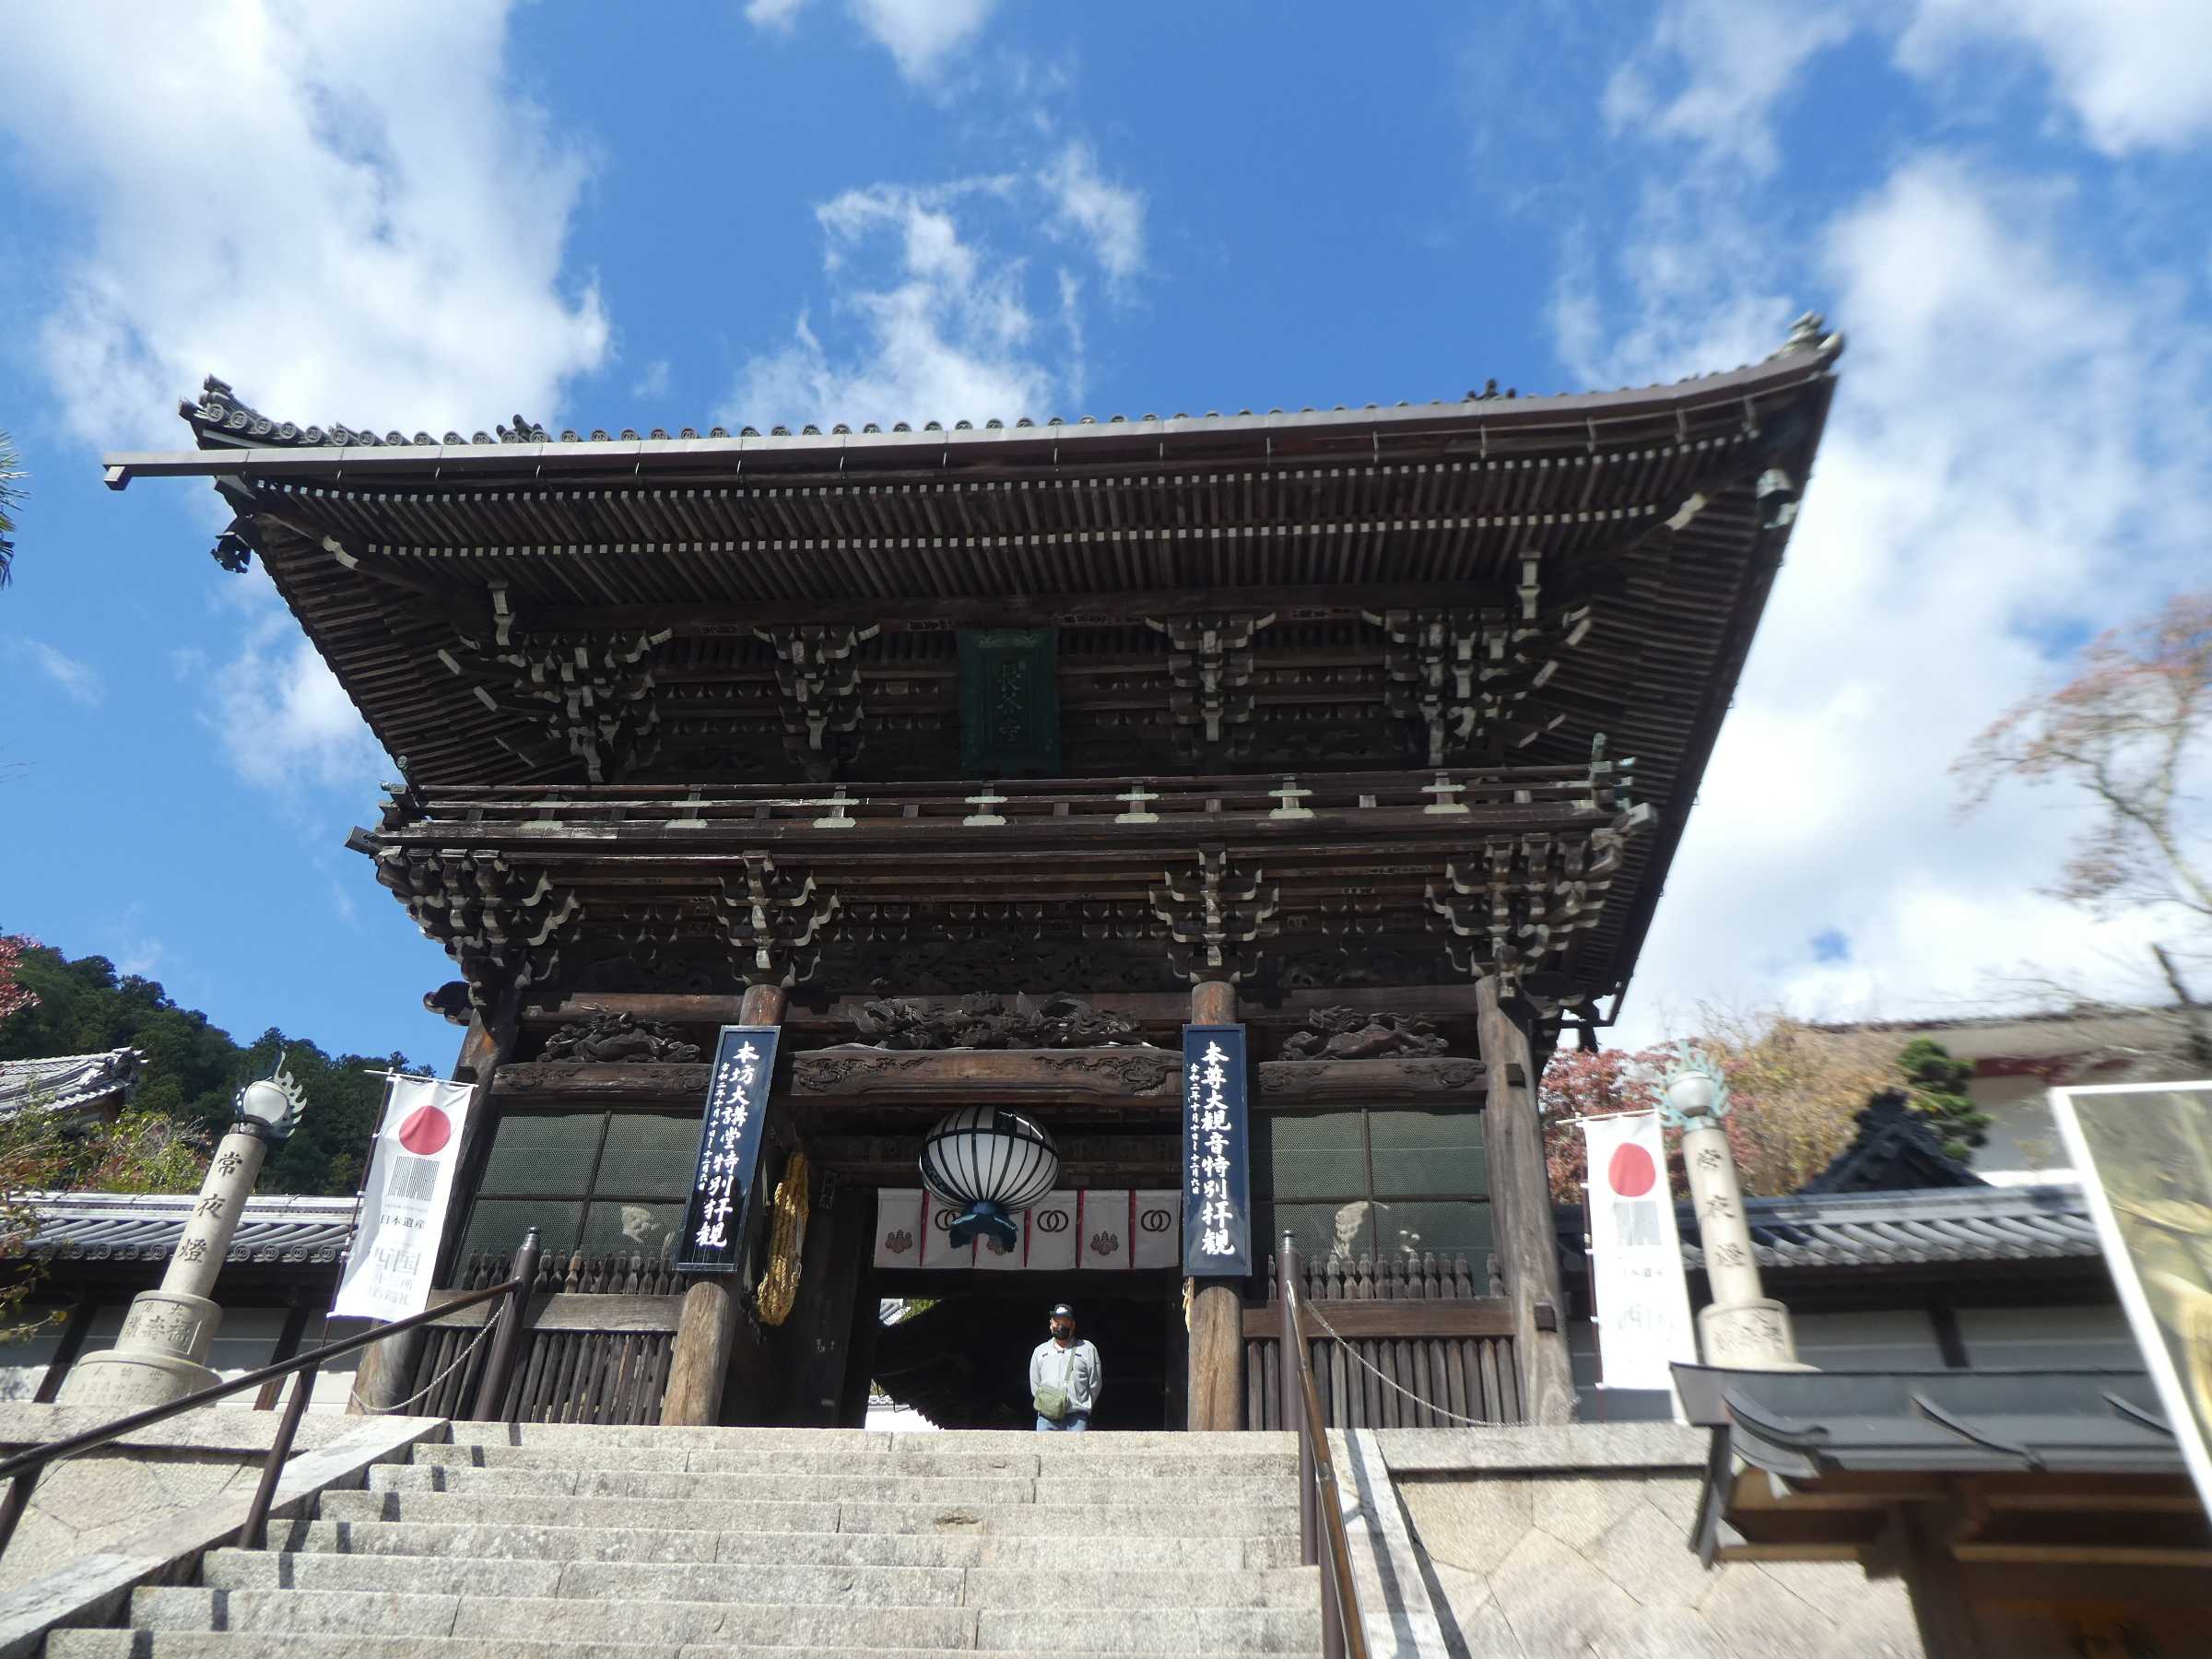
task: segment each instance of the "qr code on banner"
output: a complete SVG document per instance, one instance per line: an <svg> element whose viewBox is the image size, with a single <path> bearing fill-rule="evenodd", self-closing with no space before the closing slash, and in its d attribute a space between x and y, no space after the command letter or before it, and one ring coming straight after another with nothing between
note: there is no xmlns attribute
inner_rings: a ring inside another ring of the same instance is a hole
<svg viewBox="0 0 2212 1659"><path fill-rule="evenodd" d="M386 1195L392 1200L429 1202L434 1196L440 1165L438 1159L402 1156L396 1159L387 1183Z"/></svg>

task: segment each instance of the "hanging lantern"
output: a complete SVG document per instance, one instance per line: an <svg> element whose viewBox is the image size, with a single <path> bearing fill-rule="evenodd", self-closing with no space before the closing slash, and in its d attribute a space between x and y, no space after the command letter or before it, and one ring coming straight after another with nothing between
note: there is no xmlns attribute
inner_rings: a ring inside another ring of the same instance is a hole
<svg viewBox="0 0 2212 1659"><path fill-rule="evenodd" d="M982 1231L1011 1248L1020 1240L1014 1215L1051 1193L1059 1177L1059 1156L1051 1135L1031 1119L1003 1108L978 1106L957 1111L940 1122L926 1136L920 1159L921 1179L935 1197L960 1210L950 1225L948 1238L953 1247L961 1247Z"/></svg>

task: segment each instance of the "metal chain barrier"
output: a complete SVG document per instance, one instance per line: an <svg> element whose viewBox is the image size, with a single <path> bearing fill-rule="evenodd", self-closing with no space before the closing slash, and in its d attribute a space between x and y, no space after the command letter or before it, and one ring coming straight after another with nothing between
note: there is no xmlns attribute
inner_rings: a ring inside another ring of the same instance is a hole
<svg viewBox="0 0 2212 1659"><path fill-rule="evenodd" d="M441 1370L417 1394L388 1407L373 1407L362 1401L349 1381L348 1391L352 1405L367 1415L394 1415L421 1400L472 1357L507 1312L509 1304L503 1302L493 1309L477 1336L465 1346L453 1360Z"/></svg>
<svg viewBox="0 0 2212 1659"><path fill-rule="evenodd" d="M1476 1428L1504 1428L1527 1426L1524 1421L1502 1423L1490 1419L1479 1419L1462 1416L1424 1399L1385 1374L1362 1355L1330 1324L1314 1301L1300 1300L1300 1313L1312 1319L1350 1359L1385 1385L1423 1409L1457 1423Z"/></svg>

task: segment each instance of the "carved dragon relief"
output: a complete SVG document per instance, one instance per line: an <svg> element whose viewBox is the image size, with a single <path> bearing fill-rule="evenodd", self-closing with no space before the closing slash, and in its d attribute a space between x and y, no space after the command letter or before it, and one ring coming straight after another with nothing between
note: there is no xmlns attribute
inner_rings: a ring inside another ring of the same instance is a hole
<svg viewBox="0 0 2212 1659"><path fill-rule="evenodd" d="M547 1040L540 1056L541 1060L626 1064L688 1064L699 1061L702 1050L696 1044L681 1039L673 1028L663 1022L638 1019L625 1012L596 1013L584 1020L563 1025Z"/></svg>
<svg viewBox="0 0 2212 1659"><path fill-rule="evenodd" d="M1387 1013L1362 1013L1346 1006L1319 1009L1308 1017L1304 1029L1290 1035L1282 1042L1279 1058L1287 1060L1356 1060L1402 1056L1428 1056L1444 1053L1449 1044L1429 1020Z"/></svg>
<svg viewBox="0 0 2212 1659"><path fill-rule="evenodd" d="M1099 1012L1077 998L1058 995L1034 1001L1023 994L1010 999L979 992L964 995L951 1006L934 1006L907 1000L891 999L865 1002L854 1017L864 1045L888 1050L1016 1049L1077 1049L1116 1045L1145 1046L1133 1021L1118 1015Z"/></svg>

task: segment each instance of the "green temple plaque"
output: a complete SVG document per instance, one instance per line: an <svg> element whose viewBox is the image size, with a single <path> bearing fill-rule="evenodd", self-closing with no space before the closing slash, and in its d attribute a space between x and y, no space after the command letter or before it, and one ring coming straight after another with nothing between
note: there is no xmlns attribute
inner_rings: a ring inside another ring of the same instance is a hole
<svg viewBox="0 0 2212 1659"><path fill-rule="evenodd" d="M960 630L958 637L960 671L961 769L966 775L981 777L1058 776L1061 766L1056 665L1056 629Z"/></svg>

